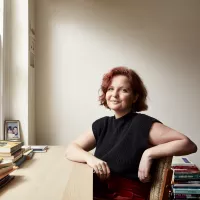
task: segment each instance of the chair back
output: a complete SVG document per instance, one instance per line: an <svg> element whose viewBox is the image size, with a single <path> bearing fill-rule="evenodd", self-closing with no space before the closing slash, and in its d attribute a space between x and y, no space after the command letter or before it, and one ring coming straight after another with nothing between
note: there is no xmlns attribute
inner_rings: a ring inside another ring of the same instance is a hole
<svg viewBox="0 0 200 200"><path fill-rule="evenodd" d="M171 185L171 181L173 172L171 169L172 156L168 157L161 158L155 161L155 169L152 180L152 184L150 194L150 200L168 200L169 194L169 190Z"/></svg>

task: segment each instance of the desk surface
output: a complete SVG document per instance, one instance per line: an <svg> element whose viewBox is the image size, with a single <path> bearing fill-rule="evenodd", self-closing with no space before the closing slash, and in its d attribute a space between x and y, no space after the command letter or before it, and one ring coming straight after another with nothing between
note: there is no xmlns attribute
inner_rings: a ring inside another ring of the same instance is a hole
<svg viewBox="0 0 200 200"><path fill-rule="evenodd" d="M32 159L24 162L20 168L11 173L11 175L15 175L15 178L10 183L0 190L0 200L9 200L13 199L22 200L87 200L92 200L93 190L93 186L92 182L93 180L93 176L92 169L85 164L78 163L72 162L67 160L64 156L65 147L55 146L50 146L47 153L35 153Z"/></svg>

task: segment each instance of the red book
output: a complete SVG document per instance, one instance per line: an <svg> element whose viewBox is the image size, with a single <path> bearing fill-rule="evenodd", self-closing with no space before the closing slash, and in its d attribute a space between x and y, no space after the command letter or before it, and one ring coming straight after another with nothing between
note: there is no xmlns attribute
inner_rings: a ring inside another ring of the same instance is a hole
<svg viewBox="0 0 200 200"><path fill-rule="evenodd" d="M178 166L173 166L170 168L175 169L182 169L195 170L199 170L197 166L196 165L190 166L180 166L176 165Z"/></svg>

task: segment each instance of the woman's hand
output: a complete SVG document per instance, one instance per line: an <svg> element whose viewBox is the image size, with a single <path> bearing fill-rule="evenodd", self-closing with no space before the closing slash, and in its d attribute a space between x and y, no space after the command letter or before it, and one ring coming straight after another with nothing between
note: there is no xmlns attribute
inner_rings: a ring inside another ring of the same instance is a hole
<svg viewBox="0 0 200 200"><path fill-rule="evenodd" d="M96 174L100 179L101 180L103 181L109 178L110 176L110 170L107 164L107 163L102 160L99 159L92 155L89 155L87 159L87 163L90 167L94 169L94 173L96 173Z"/></svg>
<svg viewBox="0 0 200 200"><path fill-rule="evenodd" d="M148 149L146 150L145 150L141 158L138 171L138 176L141 182L146 183L146 182L150 182L151 179L150 170L152 164L152 160L148 153Z"/></svg>

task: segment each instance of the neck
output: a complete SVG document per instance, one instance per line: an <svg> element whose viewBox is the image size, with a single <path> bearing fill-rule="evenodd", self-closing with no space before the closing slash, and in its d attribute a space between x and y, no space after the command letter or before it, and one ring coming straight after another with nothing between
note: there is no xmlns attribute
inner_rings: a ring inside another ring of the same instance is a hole
<svg viewBox="0 0 200 200"><path fill-rule="evenodd" d="M129 110L122 112L118 112L114 111L115 113L115 118L117 119L122 117L132 111L131 110L130 108Z"/></svg>

